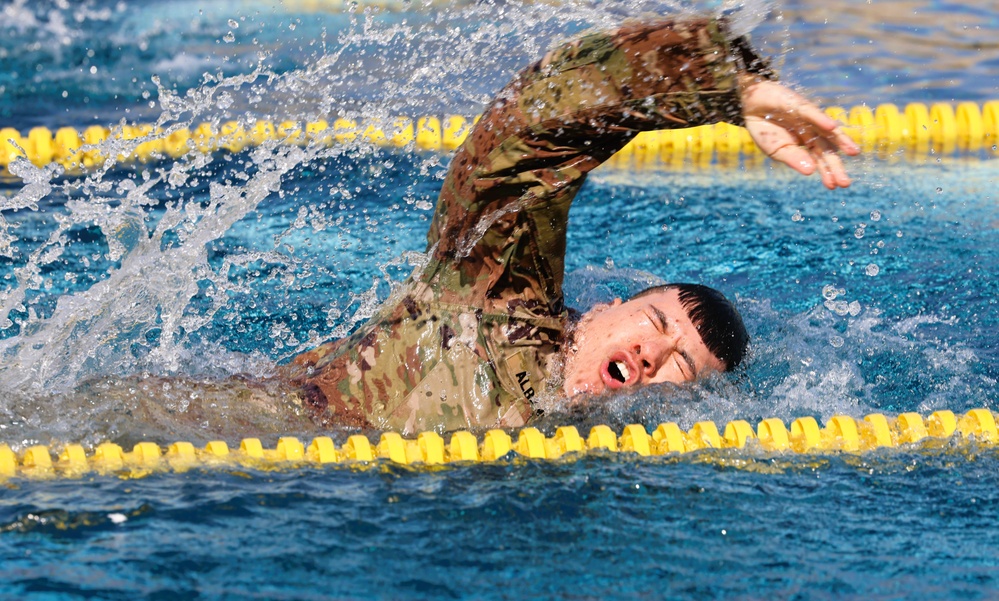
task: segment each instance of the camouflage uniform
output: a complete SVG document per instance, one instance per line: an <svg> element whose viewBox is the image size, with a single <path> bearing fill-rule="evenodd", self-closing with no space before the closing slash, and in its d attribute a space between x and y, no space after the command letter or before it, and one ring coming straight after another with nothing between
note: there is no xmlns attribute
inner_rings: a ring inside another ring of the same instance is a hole
<svg viewBox="0 0 999 601"><path fill-rule="evenodd" d="M532 416L532 399L549 388L559 388L560 345L567 318L562 292L567 220L570 204L590 172L629 142L639 131L694 126L722 121L742 123L737 76L747 71L771 75L743 40L730 41L719 21L661 22L630 24L612 33L590 35L556 49L525 70L498 94L451 161L428 236L429 265L355 334L296 357L293 378L317 421L408 432L486 426L521 427Z"/></svg>

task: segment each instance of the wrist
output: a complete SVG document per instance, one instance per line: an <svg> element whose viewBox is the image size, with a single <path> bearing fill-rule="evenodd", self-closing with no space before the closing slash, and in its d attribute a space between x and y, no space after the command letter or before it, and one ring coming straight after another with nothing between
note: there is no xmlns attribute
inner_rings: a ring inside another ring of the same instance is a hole
<svg viewBox="0 0 999 601"><path fill-rule="evenodd" d="M769 60L761 56L753 47L747 35L740 37L734 37L730 39L730 46L732 55L739 65L741 72L755 77L757 81L763 80L770 81L776 81L780 78L772 67Z"/></svg>
<svg viewBox="0 0 999 601"><path fill-rule="evenodd" d="M737 75L737 87L740 100L744 105L749 97L761 82L771 81L757 74L743 71Z"/></svg>

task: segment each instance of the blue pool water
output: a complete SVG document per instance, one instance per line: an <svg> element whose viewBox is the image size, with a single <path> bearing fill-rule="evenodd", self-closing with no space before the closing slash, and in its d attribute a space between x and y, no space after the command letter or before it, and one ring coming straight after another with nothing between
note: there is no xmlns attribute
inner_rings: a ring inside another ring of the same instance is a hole
<svg viewBox="0 0 999 601"><path fill-rule="evenodd" d="M424 470L386 464L272 472L212 469L129 480L96 474L77 480L0 482L0 597L42 599L287 599L594 598L987 599L999 596L999 450L938 442L912 448L855 455L783 456L751 450L653 458L593 454L565 462L506 461ZM203 422L170 418L126 396L95 393L91 383L133 376L215 382L236 374L264 375L297 352L351 329L417 262L446 157L358 146L327 149L273 147L176 163L117 165L80 177L20 165L22 178L0 180L3 217L0 296L0 441L20 449L33 444L206 440L317 434L309 425L279 423L251 430L240 411L209 413ZM653 389L609 400L581 415L553 406L538 426L609 424L746 420L999 407L997 163L984 157L850 162L855 186L833 194L777 169L649 171L601 168L574 204L567 260L567 301L579 308L665 280L701 281L737 296L754 339L751 359L741 372L691 387ZM165 124L229 118L314 119L321 115L472 114L513 71L556 39L648 9L656 3L468 4L363 15L309 10L310 4L150 2L10 2L0 5L0 127L108 124L124 119ZM827 103L999 99L999 10L976 3L926 2L891 8L788 1L757 27L760 42L779 53L784 74ZM194 387L205 399L163 392L147 401L183 415L190 402L226 402L225 392Z"/></svg>

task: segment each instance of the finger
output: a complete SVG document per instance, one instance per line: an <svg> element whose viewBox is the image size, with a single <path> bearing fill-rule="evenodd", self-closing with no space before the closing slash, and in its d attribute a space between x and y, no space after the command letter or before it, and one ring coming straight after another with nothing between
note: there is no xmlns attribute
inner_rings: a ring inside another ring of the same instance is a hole
<svg viewBox="0 0 999 601"><path fill-rule="evenodd" d="M830 140L836 149L850 156L855 156L860 154L860 148L850 137L843 132L841 128L837 127L832 133L832 137Z"/></svg>
<svg viewBox="0 0 999 601"><path fill-rule="evenodd" d="M824 161L828 168L830 174L835 186L843 188L849 187L852 182L839 155L835 153L825 153L824 157Z"/></svg>
<svg viewBox="0 0 999 601"><path fill-rule="evenodd" d="M811 103L807 103L799 109L799 115L819 131L815 132L822 137L832 142L836 149L849 155L854 156L860 153L860 149L852 139L844 133L838 122L828 115L817 106Z"/></svg>
<svg viewBox="0 0 999 601"><path fill-rule="evenodd" d="M841 155L837 152L837 148L827 140L823 143L824 148L823 157L836 186L845 188L851 184L851 179L848 174Z"/></svg>
<svg viewBox="0 0 999 601"><path fill-rule="evenodd" d="M849 146L845 149L840 146L842 140L835 136L812 135L805 144L812 155L823 178L823 183L831 189L838 187L848 187L851 182L839 152L854 154L848 151L856 148L851 141Z"/></svg>
<svg viewBox="0 0 999 601"><path fill-rule="evenodd" d="M835 129L829 132L817 131L812 132L815 138L823 140L824 144L828 145L826 151L839 152L851 156L857 156L860 152L860 148L848 135L844 133L840 127L836 127Z"/></svg>
<svg viewBox="0 0 999 601"><path fill-rule="evenodd" d="M838 128L839 123L833 119L815 104L805 101L798 109L798 114L807 122L813 125L825 133L832 132Z"/></svg>
<svg viewBox="0 0 999 601"><path fill-rule="evenodd" d="M835 190L837 187L837 182L826 156L823 156L818 162L818 169L823 185L830 190Z"/></svg>
<svg viewBox="0 0 999 601"><path fill-rule="evenodd" d="M809 152L816 164L816 168L823 185L830 190L835 189L835 180L831 175L830 167L826 160L825 155L818 149L817 145L813 144L808 147Z"/></svg>
<svg viewBox="0 0 999 601"><path fill-rule="evenodd" d="M809 176L816 171L816 162L814 159L814 155L804 148L795 144L788 144L778 148L768 155L774 160L782 163L803 175Z"/></svg>
<svg viewBox="0 0 999 601"><path fill-rule="evenodd" d="M827 140L819 138L812 141L809 145L809 151L813 156L824 185L831 190L840 187L848 187L851 182L841 158L836 152L836 148Z"/></svg>

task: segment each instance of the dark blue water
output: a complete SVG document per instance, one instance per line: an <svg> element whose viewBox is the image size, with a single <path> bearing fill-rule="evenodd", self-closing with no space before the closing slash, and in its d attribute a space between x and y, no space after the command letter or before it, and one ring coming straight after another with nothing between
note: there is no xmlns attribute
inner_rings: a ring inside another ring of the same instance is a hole
<svg viewBox="0 0 999 601"><path fill-rule="evenodd" d="M424 471L386 464L286 471L208 470L130 480L93 475L77 480L0 482L0 597L40 599L310 599L571 598L990 599L999 595L995 515L999 501L999 455L994 448L930 443L922 447L866 454L807 457L713 452L654 459L594 454L564 462L505 461ZM445 163L439 156L356 147L289 153L275 149L190 163L121 166L85 176L34 173L47 189L37 194L14 179L0 184L4 200L32 198L21 210L3 210L12 245L0 260L3 302L24 293L0 333L0 441L15 446L127 438L114 424L129 418L116 404L72 391L85 378L146 372L153 376L217 378L245 372L259 374L315 343L345 331L409 272L419 253ZM999 247L995 161L931 159L896 163L853 160L854 187L834 194L780 170L647 172L601 169L573 206L567 262L566 299L577 308L629 294L655 281L701 281L738 298L753 338L752 356L738 373L693 387L656 389L608 401L585 415L552 412L540 426L677 422L817 416L998 407ZM164 103L151 76L158 75L172 115L164 123L253 116L307 118L347 111L472 114L511 70L562 34L628 12L626 2L567 13L499 4L360 17L251 2L240 5L148 2L0 4L0 126L75 125L161 118ZM837 103L995 98L996 10L938 2L896 12L790 1L760 28L769 42L792 47L783 62L789 77ZM206 428L169 429L152 422L136 426L157 442L211 437ZM261 76L240 85L230 78L256 70ZM255 433L271 445L284 430ZM246 211L230 225L221 218L229 211Z"/></svg>
<svg viewBox="0 0 999 601"><path fill-rule="evenodd" d="M95 598L102 599L431 599L606 598L955 599L994 599L997 583L999 533L990 521L999 505L996 453L982 452L933 451L852 457L751 459L731 468L713 454L671 460L594 456L564 463L510 461L427 472L394 466L247 474L209 471L125 481L104 477L80 482L27 483L4 491L0 515L1 593L10 598L57 599Z"/></svg>
<svg viewBox="0 0 999 601"><path fill-rule="evenodd" d="M313 62L313 75L343 83L332 93L321 86L296 85L277 94L235 96L232 112L269 113L277 105L285 112L335 109L377 102L398 112L477 114L483 102L517 70L557 40L589 27L612 26L628 15L675 12L670 6L705 11L719 1L619 0L596 3L577 2L560 10L511 2L479 3L455 0L451 10L392 0L387 5L409 10L353 15L304 0L292 0L279 5L261 0L244 0L235 6L225 2L84 0L80 2L4 0L4 51L0 56L0 123L15 127L109 124L121 119L154 121L163 110L153 77L165 88L181 94L224 76L249 73L259 66L266 73L287 73ZM911 5L790 0L782 2L748 2L747 14L775 8L753 35L772 54L785 77L828 104L869 104L969 100L981 102L999 97L994 73L999 63L999 14L989 2L931 0ZM314 64L320 57L338 53L335 70Z"/></svg>

